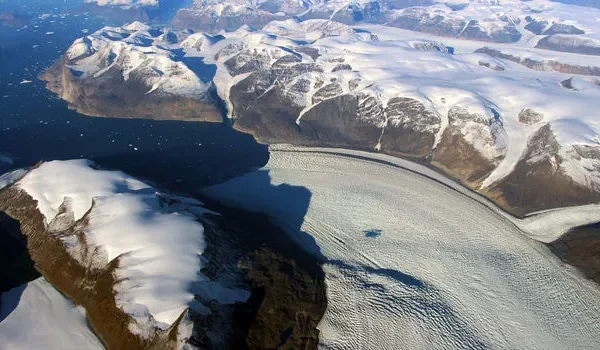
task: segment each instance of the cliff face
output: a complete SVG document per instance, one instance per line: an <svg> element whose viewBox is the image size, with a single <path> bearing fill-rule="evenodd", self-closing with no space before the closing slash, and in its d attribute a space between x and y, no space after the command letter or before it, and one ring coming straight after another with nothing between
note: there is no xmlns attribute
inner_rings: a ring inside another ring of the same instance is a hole
<svg viewBox="0 0 600 350"><path fill-rule="evenodd" d="M588 278L595 281L596 283L600 283L600 224L595 224L574 229L569 232L559 239L549 244L549 248L565 262L576 267Z"/></svg>
<svg viewBox="0 0 600 350"><path fill-rule="evenodd" d="M273 21L257 31L243 27L234 32L215 35L186 31L156 30L138 22L116 29L108 27L74 42L62 59L45 74L49 88L62 96L75 108L89 115L124 115L154 118L217 121L217 97L224 102L235 129L252 134L259 142L356 148L412 158L427 163L468 186L488 196L513 214L522 214L555 207L593 203L600 197L600 161L596 155L598 140L593 101L600 96L596 65L585 65L586 59L562 54L547 57L543 50L520 47L521 43L503 45L501 50L489 44L479 49L456 40L451 47L444 44L444 33L434 31L439 40L425 39L405 31L396 31L400 38L390 37L389 28L376 27L371 31L324 19ZM538 143L536 133L545 124L552 124L561 171L543 172L544 167L527 152ZM397 9L400 19L410 16L422 16L436 25L445 26L455 22L467 33L475 34L483 28L479 22L464 23L454 14L434 15L422 8ZM183 58L200 58L204 64L213 68L210 82L201 81L198 74L183 63ZM242 0L239 6L221 8L217 2L203 10L221 12L221 18L258 9L243 6ZM499 18L500 25L488 28L486 34L504 36L491 29L515 28L516 18ZM556 187L561 196L545 196ZM564 77L560 73L579 74L574 77ZM352 10L339 14L348 17ZM557 26L554 31L570 29Z"/></svg>
<svg viewBox="0 0 600 350"><path fill-rule="evenodd" d="M44 73L41 77L47 84L47 88L69 103L69 107L86 116L104 117L143 118L150 119L219 122L223 121L222 113L216 102L206 101L180 96L151 96L144 93L148 87L135 81L124 81L117 72L111 76L106 76L101 83L97 81L83 81L77 78L67 66L63 57Z"/></svg>
<svg viewBox="0 0 600 350"><path fill-rule="evenodd" d="M185 346L193 348L316 348L318 341L317 326L326 308L324 276L319 259L302 252L264 217L213 205L224 214L207 211L196 200L161 193L119 172L106 172L87 167L86 161L45 162L8 187L0 190L0 210L12 218L0 216L0 228L22 234L32 261L46 279L75 303L85 308L92 328L109 349L173 349Z"/></svg>
<svg viewBox="0 0 600 350"><path fill-rule="evenodd" d="M210 84L204 84L188 66L181 62L175 51L162 47L171 41L176 40L186 33L155 32L143 24L137 22L129 26L120 28L107 28L75 42L64 55L40 77L47 82L47 88L68 102L70 107L85 115L114 117L223 122L223 114Z"/></svg>
<svg viewBox="0 0 600 350"><path fill-rule="evenodd" d="M520 215L548 208L595 203L600 197L598 158L596 154L598 133L594 127L590 97L598 95L594 68L543 60L539 61L487 48L460 55L453 55L454 49L435 41L409 38L381 40L377 34L325 20L288 21L270 23L260 32L239 31L216 46L202 46L196 51L218 66L215 82L220 97L226 101L235 129L253 134L260 142L341 147L377 151L427 162L447 175L488 196L511 213ZM547 123L552 124L554 141L557 145L556 159L560 160L560 171L542 171L543 167L529 152L541 142L536 132ZM577 72L580 76L560 82L556 80L556 72Z"/></svg>
<svg viewBox="0 0 600 350"><path fill-rule="evenodd" d="M589 190L596 188L594 172L590 172L587 178L585 174L574 175L572 171L577 171L572 164L574 159L585 164L591 170L595 169L600 161L600 153L597 147L569 147L559 143L551 124L544 124L528 141L527 148L512 172L506 177L486 189L486 194L507 208L520 215L527 213L527 208L534 206L539 210L576 205L583 203L592 203L600 201L600 193L596 190ZM578 176L584 176L578 181L573 180Z"/></svg>
<svg viewBox="0 0 600 350"><path fill-rule="evenodd" d="M113 274L114 270L118 265L118 260L100 270L93 270L81 264L69 255L60 239L60 235L70 235L81 236L86 224L85 220L66 227L64 231L51 234L45 228L43 215L38 211L36 202L25 192L16 188L8 188L0 191L0 209L8 214L20 223L21 232L27 237L28 251L37 268L47 280L76 303L85 307L92 327L108 347L113 349L122 348L140 348L147 347L151 343L132 333L128 327L129 319L125 312L117 307L115 302L113 288L115 281Z"/></svg>

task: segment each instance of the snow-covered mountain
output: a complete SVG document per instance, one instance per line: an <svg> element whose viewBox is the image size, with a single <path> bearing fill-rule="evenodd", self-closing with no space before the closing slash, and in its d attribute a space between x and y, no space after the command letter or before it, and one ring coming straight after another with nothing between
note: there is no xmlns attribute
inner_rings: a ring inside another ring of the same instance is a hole
<svg viewBox="0 0 600 350"><path fill-rule="evenodd" d="M121 28L106 28L73 44L49 86L82 110L92 105L111 106L106 98L94 103L101 94L77 86L115 86L110 84L99 85L105 75L117 74L119 84L139 83L144 96L193 96L203 101L204 110L217 110L210 94L212 86L226 105L229 117L236 120L234 128L254 134L261 141L349 147L420 159L481 192L517 215L555 207L600 201L600 145L594 101L600 98L600 56L595 54L600 10L541 0L519 1L378 2L374 1L203 1L195 1L188 9L197 26L209 32L153 30L138 23ZM193 71L185 69L180 57L200 59L217 67L211 82L196 84ZM347 21L344 12L359 9L372 11ZM127 98L131 89L109 93L110 98ZM89 110L87 114L106 114Z"/></svg>
<svg viewBox="0 0 600 350"><path fill-rule="evenodd" d="M394 1L372 0L351 1L347 0L313 0L309 1L287 0L282 1L260 0L237 0L233 1L195 0L191 5L180 10L173 21L175 25L211 32L223 30L232 31L246 24L253 29L259 29L271 21L295 18L302 20L313 19L328 19L347 24L374 23L441 36L500 43L508 43L521 41L537 43L540 48L597 55L600 47L595 18L586 8L542 0L523 1L517 0L475 0L471 1L459 0L441 1L427 0Z"/></svg>
<svg viewBox="0 0 600 350"><path fill-rule="evenodd" d="M0 176L0 232L23 240L30 258L44 278L77 305L85 309L85 314L48 286L36 282L10 291L7 297L13 297L8 306L3 305L0 311L0 334L9 348L27 348L44 334L28 337L31 327L14 332L32 319L32 312L38 312L38 331L48 331L46 348L55 349L70 348L84 342L98 346L86 325L85 319L108 349L179 349L243 347L272 348L283 342L292 348L318 343L317 325L325 309L326 303L320 263L288 248L294 246L289 239L263 221L255 231L244 224L243 213L216 213L196 199L163 192L122 172L101 170L88 160L44 162L29 170L18 170ZM7 215L17 224L7 232L4 220ZM59 339L63 334L81 337L70 341ZM54 327L72 325L72 329L55 332ZM55 318L66 323L54 325L44 323ZM24 298L20 301L17 296L24 290Z"/></svg>
<svg viewBox="0 0 600 350"><path fill-rule="evenodd" d="M81 113L90 115L132 117L149 117L159 119L189 119L203 121L221 121L222 117L211 94L211 82L204 83L196 73L181 61L181 55L173 44L189 33L166 30L153 30L148 26L137 21L122 27L107 27L75 41L60 60L41 77L47 81L49 89L57 93Z"/></svg>
<svg viewBox="0 0 600 350"><path fill-rule="evenodd" d="M366 30L327 20L287 20L269 23L262 31L249 31L245 28L225 35L226 39L210 44L203 35L194 34L186 39L187 55L204 57L218 66L214 81L220 96L226 101L230 117L236 119L235 127L251 133L264 142L285 142L349 147L382 151L389 154L421 158L472 187L486 193L508 209L521 213L562 205L592 202L600 200L600 150L594 103L600 97L599 58L557 53L515 44L504 44L496 46L458 39L450 39L382 26L371 26ZM549 171L530 171L546 160L551 161ZM560 199L552 198L553 188L561 189ZM547 137L537 137L545 129ZM200 44L190 45L197 37Z"/></svg>
<svg viewBox="0 0 600 350"><path fill-rule="evenodd" d="M203 225L197 219L207 212L198 201L162 193L150 186L120 172L97 170L88 160L47 162L21 176L10 188L1 192L2 209L16 216L28 229L23 232L31 242L44 247L38 250L31 248L30 254L45 276L61 290L87 309L91 322L110 347L130 345L170 343L184 344L192 335L193 318L210 312L206 303L229 304L246 301L250 294L248 290L225 286L212 280L201 273L207 257L201 257L206 247Z"/></svg>

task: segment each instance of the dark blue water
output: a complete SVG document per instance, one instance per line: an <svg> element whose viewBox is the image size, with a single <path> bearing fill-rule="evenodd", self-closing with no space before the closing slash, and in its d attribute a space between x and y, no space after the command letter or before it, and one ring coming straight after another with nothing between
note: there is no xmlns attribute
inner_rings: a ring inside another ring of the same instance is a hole
<svg viewBox="0 0 600 350"><path fill-rule="evenodd" d="M66 103L44 89L44 83L36 78L61 55L76 38L83 36L86 31L92 32L106 25L114 25L109 20L96 18L92 15L72 14L67 15L69 4L57 9L55 5L64 1L34 0L21 2L0 2L0 11L17 7L23 13L52 14L37 18L25 28L0 27L0 153L8 154L15 164L0 163L0 173L13 168L30 166L45 160L82 158L91 159L104 168L119 169L167 188L189 192L206 185L218 183L264 165L268 159L268 152L265 146L257 144L252 137L232 130L230 126L223 124L86 117L69 110Z"/></svg>

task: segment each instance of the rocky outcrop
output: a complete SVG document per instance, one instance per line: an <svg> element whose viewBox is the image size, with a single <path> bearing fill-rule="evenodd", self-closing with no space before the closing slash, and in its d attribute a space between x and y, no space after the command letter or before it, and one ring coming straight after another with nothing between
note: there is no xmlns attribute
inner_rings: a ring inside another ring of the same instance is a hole
<svg viewBox="0 0 600 350"><path fill-rule="evenodd" d="M443 133L440 143L433 153L431 163L453 177L457 178L473 188L478 188L482 182L495 168L504 157L505 150L504 146L505 132L499 118L495 117L491 120L486 116L476 113L471 113L467 110L460 108L453 108L448 113L449 125Z"/></svg>
<svg viewBox="0 0 600 350"><path fill-rule="evenodd" d="M218 33L222 30L229 31L234 31L245 25L252 29L260 29L271 21L287 19L306 11L308 7L308 3L303 2L281 1L264 1L257 3L247 0L241 0L229 1L226 3L216 0L210 0L206 1L194 1L193 3L177 12L172 22L176 26L180 28L190 28L210 33Z"/></svg>
<svg viewBox="0 0 600 350"><path fill-rule="evenodd" d="M588 278L600 284L600 223L577 228L570 231L557 240L548 244L548 247L565 262L576 267Z"/></svg>
<svg viewBox="0 0 600 350"><path fill-rule="evenodd" d="M494 42L516 42L522 36L515 24L519 19L499 18L487 18L486 22L492 21L496 24L492 28L474 19L468 20L457 14L442 14L437 11L432 11L427 7L435 3L429 0L387 1L376 0L368 1L301 1L268 1L256 3L248 0L238 0L224 4L214 0L208 1L196 1L186 8L179 10L173 21L175 25L181 28L191 28L217 34L220 30L234 31L245 25L252 29L260 29L271 21L296 18L300 20L327 19L346 24L368 23L385 24L395 27L443 36ZM454 11L460 11L467 7L455 6Z"/></svg>
<svg viewBox="0 0 600 350"><path fill-rule="evenodd" d="M222 339L222 344L214 341L202 344L202 348L265 349L281 348L286 349L316 349L319 341L319 332L317 326L323 315L327 304L321 258L305 253L265 216L258 214L251 214L234 208L226 207L203 198L205 203L222 215L210 217L211 224L207 225L207 239L211 243L207 252L212 262L207 267L206 272L209 276L213 273L229 269L242 271L252 290L252 294L247 303L237 305L231 310L232 324L217 324L216 331L220 327L228 327L233 330L231 337ZM223 251L225 245L228 249Z"/></svg>
<svg viewBox="0 0 600 350"><path fill-rule="evenodd" d="M581 34L585 34L585 31L580 29L575 26L570 24L560 23L554 23L547 29L543 32L543 35L567 34L577 35Z"/></svg>
<svg viewBox="0 0 600 350"><path fill-rule="evenodd" d="M348 4L348 6L342 7L336 10L331 17L332 20L347 24L353 24L364 21L369 22L379 22L382 16L382 5L377 1L368 1L370 2L352 3Z"/></svg>
<svg viewBox="0 0 600 350"><path fill-rule="evenodd" d="M147 279L141 280L124 291L120 286L131 278L123 278L128 259L142 251L143 242L136 240L130 243L130 252L118 256L107 263L103 263L106 252L89 233L97 229L98 219L118 220L119 229L128 228L119 234L119 241L126 241L133 228L118 217L131 208L132 202L116 204L114 209L106 208L100 199L78 220L74 212L82 199L66 195L53 220L47 222L45 215L48 203L36 201L24 188L28 188L26 184L18 182L0 191L0 212L5 211L10 217L0 214L0 231L17 235L27 246L26 251L44 277L75 303L84 307L91 326L108 349L185 348L317 348L319 332L316 328L325 310L326 304L324 277L320 259L302 251L265 217L211 204L219 213L201 210L197 219L203 223L206 246L201 259L204 264L198 274L196 284L203 287L189 287L197 292L189 307L167 328L143 322L145 305L138 304L132 309L128 301L138 289L143 293L152 282ZM173 210L182 216L198 210L194 206L197 201L158 193L163 210ZM170 298L167 289L182 275L181 267L170 266L169 280L161 278L163 298ZM233 296L224 286L248 289L251 293L245 302L226 301ZM147 251L141 255L146 259L137 262L132 280L139 274L147 274L146 265L151 258ZM165 222L147 211L144 218L151 225L161 225ZM39 184L39 172L24 178ZM5 268L17 265L9 264L0 270L1 276L5 276ZM148 303L155 295L148 295L141 299ZM219 292L218 298L211 296L215 289ZM169 245L164 236L160 244ZM85 191L85 183L78 188ZM149 232L148 240L155 239ZM130 196L124 192L120 198ZM128 180L134 187L139 185Z"/></svg>
<svg viewBox="0 0 600 350"><path fill-rule="evenodd" d="M436 134L440 127L440 118L428 109L418 100L402 96L382 98L372 91L359 89L361 85L367 85L342 56L323 57L314 55L311 61L302 58L302 51L295 47L285 48L278 46L253 47L243 40L223 47L215 56L224 66L231 77L247 76L230 86L223 86L229 97L230 113L235 119L234 128L253 134L259 141L267 143L288 142L310 145L323 145L364 149L377 149L391 153L422 157L431 152ZM312 28L325 26L329 31L318 31L323 36L335 36L339 33L364 37L368 40L377 40L368 33L357 33L344 26L327 26L325 21L309 21L300 23L285 23L271 26L279 32L294 35L286 25ZM257 40L253 37L247 40Z"/></svg>
<svg viewBox="0 0 600 350"><path fill-rule="evenodd" d="M526 16L525 19L528 23L524 26L525 29L537 35L540 35L548 28L549 22L544 20L539 21L529 16Z"/></svg>
<svg viewBox="0 0 600 350"><path fill-rule="evenodd" d="M416 7L406 9L396 14L388 20L388 25L400 28L442 36L451 37L456 37L465 39L504 43L516 42L521 38L521 34L513 22L498 22L492 31L483 27L478 20L467 20L457 16L448 16L437 13L432 13L429 9L425 8Z"/></svg>
<svg viewBox="0 0 600 350"><path fill-rule="evenodd" d="M560 23L555 22L551 24L546 20L539 21L527 15L526 19L527 23L524 28L537 35L571 34L576 35L585 34L585 31L580 29L575 26L570 24Z"/></svg>
<svg viewBox="0 0 600 350"><path fill-rule="evenodd" d="M532 125L540 122L544 119L544 115L530 108L526 108L522 110L518 113L518 118L520 122L526 125Z"/></svg>
<svg viewBox="0 0 600 350"><path fill-rule="evenodd" d="M348 94L330 98L317 104L306 112L302 117L300 127L301 133L316 143L334 146L374 149L381 134L381 124L384 120L381 107L373 97L366 94Z"/></svg>
<svg viewBox="0 0 600 350"><path fill-rule="evenodd" d="M545 124L529 139L526 150L512 172L507 176L487 189L483 192L512 212L520 215L539 210L576 205L583 203L592 203L600 201L600 194L594 189L595 185L590 181L588 186L576 181L570 172L579 166L569 162L575 156L571 152L578 154L579 159L586 158L594 164L592 160L600 161L600 154L597 149L587 153L582 151L582 146L575 146L569 147L559 144L553 131L551 124ZM593 165L590 165L591 174L597 173L598 169L593 170Z"/></svg>
<svg viewBox="0 0 600 350"><path fill-rule="evenodd" d="M20 230L27 238L28 251L37 268L45 278L76 303L85 307L91 325L108 348L140 348L149 347L149 343L131 332L128 327L129 319L125 312L117 308L114 298L113 286L115 282L113 272L119 261L114 262L101 271L90 271L87 266L83 266L67 252L61 240L59 235L80 235L85 227L85 219L63 232L57 232L53 235L46 230L43 215L37 210L37 204L27 193L14 187L10 187L0 191L0 210L4 211L20 223ZM168 334L161 334L160 337L164 337Z"/></svg>
<svg viewBox="0 0 600 350"><path fill-rule="evenodd" d="M543 49L581 54L590 55L600 55L600 41L595 39L580 36L564 35L550 35L538 41L535 47Z"/></svg>
<svg viewBox="0 0 600 350"><path fill-rule="evenodd" d="M511 54L504 53L500 50L487 47L484 47L474 51L478 53L483 53L493 57L503 59L520 64L528 68L539 71L552 70L564 73L572 74L596 76L600 76L600 67L589 65L581 65L568 63L564 63L553 60L539 60L519 57Z"/></svg>
<svg viewBox="0 0 600 350"><path fill-rule="evenodd" d="M204 31L208 33L218 33L222 30L229 31L233 31L245 25L252 29L259 29L271 21L285 19L286 17L268 13L258 13L253 12L243 13L236 13L224 16L218 16L212 13L204 13L190 9L180 9L172 21L174 26L181 28L189 28Z"/></svg>
<svg viewBox="0 0 600 350"><path fill-rule="evenodd" d="M176 120L222 122L224 117L216 102L209 99L203 100L178 96L150 96L145 93L150 88L134 78L125 82L118 71L108 72L102 82L80 80L62 59L57 62L40 77L47 82L47 88L69 103L69 107L86 116L103 117L144 118L162 120Z"/></svg>
<svg viewBox="0 0 600 350"><path fill-rule="evenodd" d="M422 158L430 155L433 149L435 141L435 135L440 131L441 121L439 116L428 109L420 102L412 98L400 97L396 97L390 99L387 103L384 113L387 123L382 133L378 147L381 151L392 154L409 155L413 157Z"/></svg>
<svg viewBox="0 0 600 350"><path fill-rule="evenodd" d="M106 28L87 37L77 40L64 55L40 77L47 82L47 88L68 102L70 107L85 115L93 116L222 122L223 116L210 84L203 84L195 73L177 58L176 52L162 48L170 36L175 42L179 40L177 34L170 32L165 33L151 31L149 27L138 22L124 28Z"/></svg>
<svg viewBox="0 0 600 350"><path fill-rule="evenodd" d="M438 116L426 109L424 105L416 100L404 97L391 98L385 107L375 95L367 92L344 92L340 83L334 82L322 86L310 95L309 90L323 80L290 79L289 88L278 88L283 80L274 72L256 72L232 87L230 95L236 118L234 126L238 130L251 133L260 141L268 143L290 142L309 145L323 145L364 149L378 149L385 152L421 157L432 151L435 134L439 129L440 120ZM308 95L312 96L308 101L309 109L298 101L306 101ZM294 75L288 67L285 74ZM305 66L294 74L301 74Z"/></svg>

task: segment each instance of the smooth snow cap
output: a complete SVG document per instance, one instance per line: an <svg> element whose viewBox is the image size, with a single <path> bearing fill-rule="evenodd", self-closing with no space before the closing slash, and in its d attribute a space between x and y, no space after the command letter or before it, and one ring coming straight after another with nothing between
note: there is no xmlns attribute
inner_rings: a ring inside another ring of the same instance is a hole
<svg viewBox="0 0 600 350"><path fill-rule="evenodd" d="M133 31L146 31L151 29L151 27L150 26L139 21L135 21L131 23L122 27L125 28L125 29Z"/></svg>
<svg viewBox="0 0 600 350"><path fill-rule="evenodd" d="M205 247L203 226L197 221L198 216L206 211L197 200L169 196L180 204L167 204L166 195L158 193L156 189L121 172L94 169L92 163L86 160L48 162L29 172L17 185L38 202L38 207L48 223L59 213L59 208L65 201L74 213L75 220L80 220L87 212L88 226L85 232L87 245L99 247L104 265L118 257L119 263L116 270L117 282L115 286L117 305L137 321L131 325L131 330L143 336L151 335L151 330L155 327L166 329L184 312L194 298L194 292L200 291L204 297L222 302L234 302L248 298L248 292L226 289L200 274L202 253Z"/></svg>

